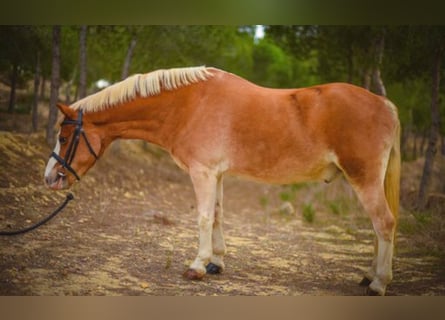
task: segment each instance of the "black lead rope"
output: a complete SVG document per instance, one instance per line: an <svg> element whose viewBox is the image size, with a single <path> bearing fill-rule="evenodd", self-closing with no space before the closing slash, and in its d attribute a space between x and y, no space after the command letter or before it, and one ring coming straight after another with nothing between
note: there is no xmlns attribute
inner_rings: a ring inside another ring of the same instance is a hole
<svg viewBox="0 0 445 320"><path fill-rule="evenodd" d="M53 218L64 209L68 202L74 199L74 197L72 193L68 193L65 200L64 201L57 209L48 216L39 222L29 227L23 229L12 231L0 231L0 236L12 236L22 234L33 230L44 224Z"/></svg>
<svg viewBox="0 0 445 320"><path fill-rule="evenodd" d="M97 161L98 156L95 152L90 143L82 127L83 123L83 114L81 110L78 112L78 116L76 120L68 119L64 120L61 125L76 125L74 135L68 148L64 158L60 156L53 151L50 156L55 158L61 165L75 176L77 180L81 180L79 176L76 172L71 166L73 160L77 150L81 136L83 137L88 148L90 152L94 157ZM68 193L64 201L55 211L45 218L39 222L29 227L22 229L14 231L0 231L0 236L10 236L22 234L33 230L44 224L50 220L54 217L60 212L64 209L68 202L74 199L73 193Z"/></svg>

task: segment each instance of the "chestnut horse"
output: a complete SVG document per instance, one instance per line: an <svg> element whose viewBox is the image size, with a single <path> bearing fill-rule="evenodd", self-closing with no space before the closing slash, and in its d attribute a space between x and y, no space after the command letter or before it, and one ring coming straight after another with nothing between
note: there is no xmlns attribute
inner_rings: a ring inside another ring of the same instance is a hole
<svg viewBox="0 0 445 320"><path fill-rule="evenodd" d="M376 234L375 252L372 265L361 284L369 285L369 293L385 295L386 286L392 279L392 257L399 202L400 166L400 127L396 107L388 100L359 87L342 83L335 83L296 89L274 89L261 87L230 73L215 68L194 67L154 71L147 74L136 74L99 92L78 101L70 106L58 105L65 118L61 126L56 146L46 167L45 178L47 185L54 190L68 188L91 168L113 140L120 139L141 139L157 145L168 151L178 165L190 175L196 196L199 228L199 247L197 256L184 275L187 279L200 279L207 273L220 273L225 267L223 260L226 250L223 232L223 174L229 174L242 176L269 183L285 184L313 180L330 181L339 174L343 174L354 190L371 220Z"/></svg>

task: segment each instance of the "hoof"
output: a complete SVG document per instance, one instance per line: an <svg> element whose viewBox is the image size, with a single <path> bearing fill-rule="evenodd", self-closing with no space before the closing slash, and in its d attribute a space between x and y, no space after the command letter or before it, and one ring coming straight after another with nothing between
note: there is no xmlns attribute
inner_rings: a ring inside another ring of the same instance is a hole
<svg viewBox="0 0 445 320"><path fill-rule="evenodd" d="M204 274L199 273L195 270L190 268L183 273L183 277L189 280L201 280L203 278Z"/></svg>
<svg viewBox="0 0 445 320"><path fill-rule="evenodd" d="M209 263L206 267L206 272L209 274L220 274L222 272L222 268L221 267L216 265L212 263Z"/></svg>
<svg viewBox="0 0 445 320"><path fill-rule="evenodd" d="M381 294L379 292L375 291L369 287L367 287L366 291L366 295L369 296L381 296Z"/></svg>
<svg viewBox="0 0 445 320"><path fill-rule="evenodd" d="M365 276L359 284L359 286L366 287L368 287L371 283L372 281L370 280Z"/></svg>

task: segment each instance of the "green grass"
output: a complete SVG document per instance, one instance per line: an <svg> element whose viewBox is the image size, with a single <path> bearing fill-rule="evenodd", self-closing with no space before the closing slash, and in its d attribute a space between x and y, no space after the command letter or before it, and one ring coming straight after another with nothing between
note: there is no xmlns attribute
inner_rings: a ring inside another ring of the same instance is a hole
<svg viewBox="0 0 445 320"><path fill-rule="evenodd" d="M279 195L279 196L281 200L281 201L286 202L291 201L294 197L291 193L287 192L281 192Z"/></svg>
<svg viewBox="0 0 445 320"><path fill-rule="evenodd" d="M303 218L306 222L310 223L313 223L315 218L315 211L312 205L313 204L304 204L303 207L302 212Z"/></svg>
<svg viewBox="0 0 445 320"><path fill-rule="evenodd" d="M398 227L399 231L407 235L412 235L417 234L421 232L424 232L429 229L434 229L434 215L429 211L415 211L411 213L412 219L403 218L399 219L399 223Z"/></svg>
<svg viewBox="0 0 445 320"><path fill-rule="evenodd" d="M340 198L336 198L338 199L327 201L326 200L326 205L330 212L335 215L338 216L342 215L346 215L350 212L351 208L350 209L351 204L351 200L350 199Z"/></svg>

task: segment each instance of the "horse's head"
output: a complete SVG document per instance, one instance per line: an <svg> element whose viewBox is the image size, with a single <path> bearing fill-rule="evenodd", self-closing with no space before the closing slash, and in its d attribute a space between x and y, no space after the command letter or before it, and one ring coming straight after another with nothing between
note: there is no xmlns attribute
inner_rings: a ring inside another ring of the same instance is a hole
<svg viewBox="0 0 445 320"><path fill-rule="evenodd" d="M58 107L64 116L58 136L55 148L50 156L45 172L45 181L48 187L52 189L57 190L69 188L72 184L82 176L93 166L101 152L101 140L99 132L95 126L84 117L82 111L77 111L58 103Z"/></svg>

